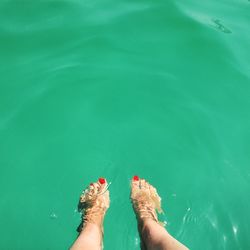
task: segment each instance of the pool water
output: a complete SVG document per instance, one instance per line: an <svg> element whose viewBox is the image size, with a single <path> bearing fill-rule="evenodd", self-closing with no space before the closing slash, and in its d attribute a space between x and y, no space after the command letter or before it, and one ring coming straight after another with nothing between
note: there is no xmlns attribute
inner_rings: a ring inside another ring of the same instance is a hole
<svg viewBox="0 0 250 250"><path fill-rule="evenodd" d="M250 249L250 214L250 60L250 2L246 0L238 1L193 0L167 1L159 0L125 1L53 0L35 1L3 0L0 4L0 156L0 209L1 233L0 250L15 249L67 249L77 236L76 229L80 221L80 215L76 209L80 193L89 183L104 175L110 182L111 205L105 220L105 249L126 250L139 250L139 241L135 219L129 199L129 180L135 174L148 179L158 190L161 196L165 213L162 219L168 221L167 229L176 238L193 250L238 249Z"/></svg>

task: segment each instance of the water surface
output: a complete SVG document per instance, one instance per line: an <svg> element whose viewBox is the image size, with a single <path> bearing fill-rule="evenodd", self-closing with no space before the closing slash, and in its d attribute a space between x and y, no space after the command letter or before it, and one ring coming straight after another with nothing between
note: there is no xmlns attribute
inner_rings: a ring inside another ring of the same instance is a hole
<svg viewBox="0 0 250 250"><path fill-rule="evenodd" d="M167 228L172 235L194 250L227 249L250 249L249 233L250 184L250 68L249 31L250 11L249 1L200 1L194 0L182 1L113 1L109 0L101 1L33 1L3 0L0 4L0 80L0 193L1 249L67 249L75 238L80 216L76 210L78 199L82 189L100 176L104 176L110 181L111 205L105 221L105 249L139 250L139 242L135 220L129 200L129 179L135 174L144 177L156 186L163 200L164 215L162 219L168 222Z"/></svg>

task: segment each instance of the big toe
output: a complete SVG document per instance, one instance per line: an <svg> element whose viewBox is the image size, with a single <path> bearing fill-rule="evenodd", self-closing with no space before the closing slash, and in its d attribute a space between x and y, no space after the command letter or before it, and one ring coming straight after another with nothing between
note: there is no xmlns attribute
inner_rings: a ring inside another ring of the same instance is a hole
<svg viewBox="0 0 250 250"><path fill-rule="evenodd" d="M101 177L99 178L97 184L98 182L98 191L101 192L106 190L108 186L107 180L104 178Z"/></svg>
<svg viewBox="0 0 250 250"><path fill-rule="evenodd" d="M131 190L132 192L138 190L140 188L139 183L140 185L140 180L138 176L134 176L131 181Z"/></svg>

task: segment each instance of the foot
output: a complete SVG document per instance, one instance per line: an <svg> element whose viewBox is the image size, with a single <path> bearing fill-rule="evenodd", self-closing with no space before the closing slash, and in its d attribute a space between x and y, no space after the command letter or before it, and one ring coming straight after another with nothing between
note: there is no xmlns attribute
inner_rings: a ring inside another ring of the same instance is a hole
<svg viewBox="0 0 250 250"><path fill-rule="evenodd" d="M109 207L110 201L109 196L108 185L106 179L102 178L99 178L98 182L92 183L90 184L88 188L84 190L80 198L78 206L78 210L82 212L82 222L76 231L80 232L85 225L90 224L94 224L98 226L103 231L102 227L103 223L104 216L106 212L106 211Z"/></svg>
<svg viewBox="0 0 250 250"><path fill-rule="evenodd" d="M157 213L161 213L163 212L161 208L161 199L157 192L155 188L146 181L144 179L140 179L138 176L134 176L131 182L131 199L133 206L133 208L137 218L139 227L142 226L143 222L145 222L145 220L153 220L159 223Z"/></svg>

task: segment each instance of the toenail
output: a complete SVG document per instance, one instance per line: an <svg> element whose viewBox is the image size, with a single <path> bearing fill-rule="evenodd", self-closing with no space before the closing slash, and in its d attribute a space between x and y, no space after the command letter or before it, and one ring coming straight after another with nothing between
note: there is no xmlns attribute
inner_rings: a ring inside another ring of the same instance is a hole
<svg viewBox="0 0 250 250"><path fill-rule="evenodd" d="M135 175L133 178L133 181L139 181L139 177Z"/></svg>
<svg viewBox="0 0 250 250"><path fill-rule="evenodd" d="M107 181L103 178L99 178L99 180L98 180L100 184L105 184L106 182Z"/></svg>

